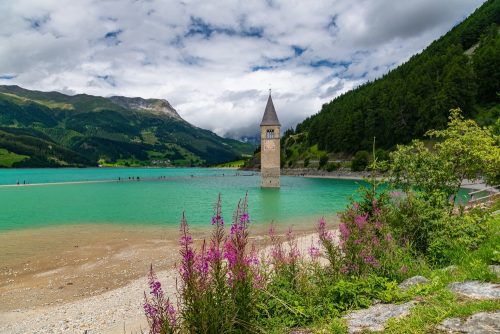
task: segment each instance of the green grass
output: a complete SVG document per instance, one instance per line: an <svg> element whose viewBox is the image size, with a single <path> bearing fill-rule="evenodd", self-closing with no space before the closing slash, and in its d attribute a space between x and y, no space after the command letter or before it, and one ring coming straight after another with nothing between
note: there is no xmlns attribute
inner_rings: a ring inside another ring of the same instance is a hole
<svg viewBox="0 0 500 334"><path fill-rule="evenodd" d="M446 318L455 317L464 318L476 313L484 311L492 311L500 309L500 301L488 300L471 300L458 297L448 290L443 288L439 290L434 294L430 295L414 307L408 317L396 321L392 320L388 322L384 333L427 333L432 332L434 328Z"/></svg>
<svg viewBox="0 0 500 334"><path fill-rule="evenodd" d="M33 103L37 103L52 109L57 109L74 110L74 106L72 104L68 103L57 102L48 100L42 100L30 99L13 94L9 93L0 93L11 98L15 101L17 101L24 104Z"/></svg>
<svg viewBox="0 0 500 334"><path fill-rule="evenodd" d="M212 167L219 168L238 168L243 167L246 160L242 159L234 161L233 161L215 165Z"/></svg>
<svg viewBox="0 0 500 334"><path fill-rule="evenodd" d="M7 151L6 149L0 148L0 167L10 167L17 162L18 162L22 161L30 157L25 155L21 155L11 152Z"/></svg>

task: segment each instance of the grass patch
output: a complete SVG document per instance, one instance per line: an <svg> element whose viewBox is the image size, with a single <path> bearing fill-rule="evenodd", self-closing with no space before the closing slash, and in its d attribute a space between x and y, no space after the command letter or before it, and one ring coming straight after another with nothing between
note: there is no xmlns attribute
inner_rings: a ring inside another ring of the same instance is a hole
<svg viewBox="0 0 500 334"><path fill-rule="evenodd" d="M213 166L213 167L218 168L239 168L244 166L246 160L242 159L238 160L219 164Z"/></svg>
<svg viewBox="0 0 500 334"><path fill-rule="evenodd" d="M14 163L20 162L28 158L30 158L29 157L25 155L21 155L14 153L2 148L0 148L0 167L12 167Z"/></svg>
<svg viewBox="0 0 500 334"><path fill-rule="evenodd" d="M500 309L500 301L487 300L481 301L462 299L456 296L450 291L446 289L442 289L425 299L413 308L409 316L403 319L396 321L392 320L388 322L386 329L383 333L429 333L441 322L446 318L455 317L464 318L476 313L484 311L492 311Z"/></svg>

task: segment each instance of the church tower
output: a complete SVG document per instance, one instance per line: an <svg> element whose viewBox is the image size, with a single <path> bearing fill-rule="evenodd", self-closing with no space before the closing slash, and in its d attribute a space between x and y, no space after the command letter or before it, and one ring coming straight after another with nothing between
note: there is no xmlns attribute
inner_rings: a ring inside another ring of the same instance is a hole
<svg viewBox="0 0 500 334"><path fill-rule="evenodd" d="M260 127L261 131L261 187L270 188L279 188L280 186L280 124L275 110L271 96L271 92L270 91L267 103Z"/></svg>

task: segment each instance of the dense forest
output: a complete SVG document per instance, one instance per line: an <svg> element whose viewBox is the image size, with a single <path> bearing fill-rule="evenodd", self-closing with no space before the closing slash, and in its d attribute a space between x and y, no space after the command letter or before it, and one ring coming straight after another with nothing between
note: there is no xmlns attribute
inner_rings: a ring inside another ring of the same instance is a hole
<svg viewBox="0 0 500 334"><path fill-rule="evenodd" d="M322 151L351 153L369 149L372 144L373 137L377 137L377 147L391 150L396 144L409 142L412 138L421 138L428 129L435 128L440 129L445 127L450 109L460 107L466 117L475 118L481 126L495 124L498 132L500 112L500 38L499 34L500 12L500 0L489 0L465 20L439 39L435 41L421 53L414 56L405 63L376 80L365 84L336 98L322 107L321 111L298 124L295 130L290 130L285 133L284 144L291 135L302 139L307 138L307 146L316 146Z"/></svg>
<svg viewBox="0 0 500 334"><path fill-rule="evenodd" d="M27 90L16 86L0 86L0 167L37 167L114 165L129 166L154 165L163 166L204 166L234 160L253 151L254 146L234 140L222 138L207 130L198 128L183 120L165 100L116 97L106 98L82 94L70 96L55 92L43 92Z"/></svg>

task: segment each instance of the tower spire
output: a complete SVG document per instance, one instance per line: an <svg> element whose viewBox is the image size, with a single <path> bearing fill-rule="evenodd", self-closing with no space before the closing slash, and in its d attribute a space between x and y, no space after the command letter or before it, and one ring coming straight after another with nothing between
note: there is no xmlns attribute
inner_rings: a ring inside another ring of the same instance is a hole
<svg viewBox="0 0 500 334"><path fill-rule="evenodd" d="M260 126L269 125L275 126L279 126L281 125L278 119L274 106L271 95L271 89L269 89L269 95L265 110Z"/></svg>

